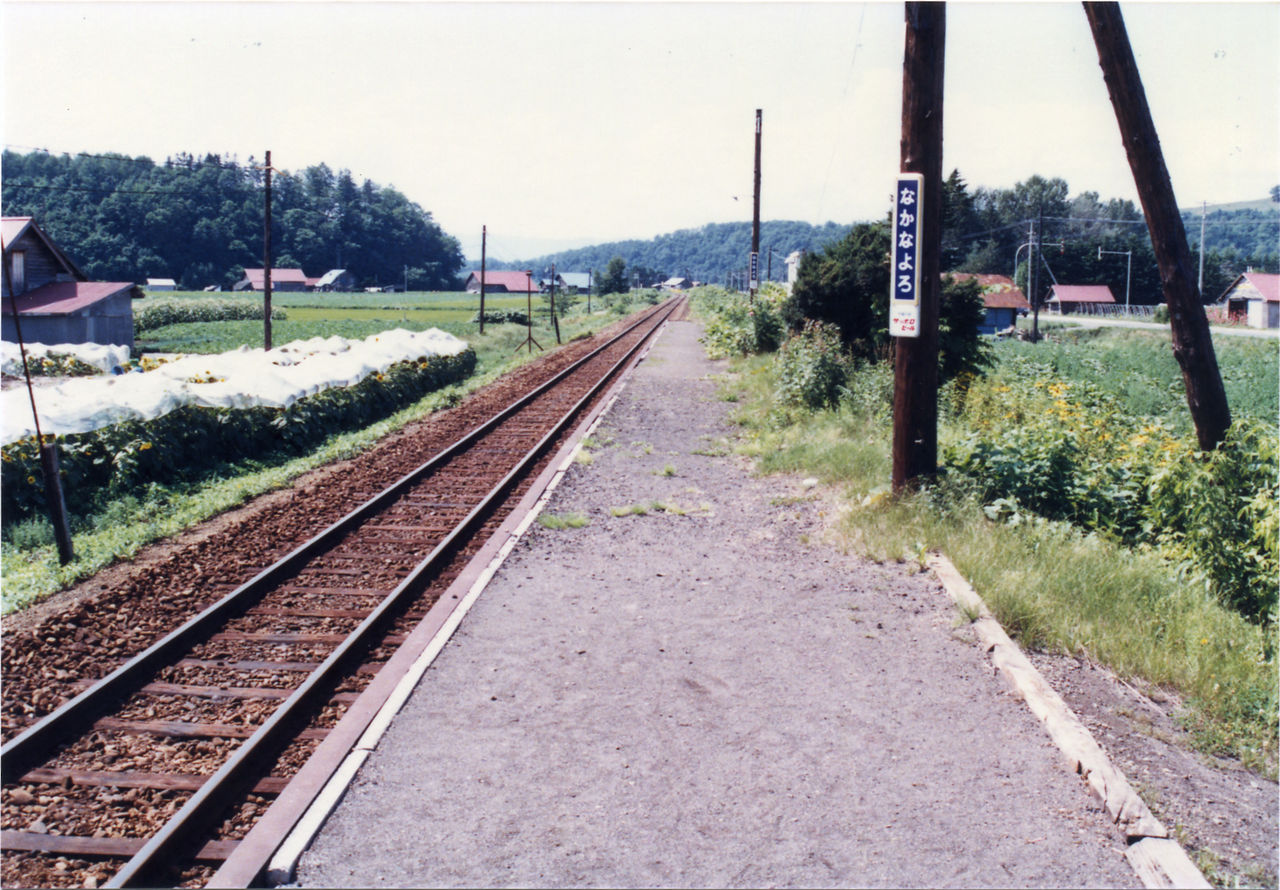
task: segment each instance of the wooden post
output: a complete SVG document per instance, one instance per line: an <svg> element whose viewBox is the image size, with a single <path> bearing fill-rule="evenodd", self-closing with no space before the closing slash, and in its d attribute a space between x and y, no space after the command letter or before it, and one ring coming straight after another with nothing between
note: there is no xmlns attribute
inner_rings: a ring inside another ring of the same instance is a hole
<svg viewBox="0 0 1280 890"><path fill-rule="evenodd" d="M11 259L0 240L0 254L3 258L3 277L5 288L8 292L10 309L13 317L15 336L18 344L32 411L37 444L40 452L42 475L49 518L54 531L56 547L61 565L66 565L74 559L74 551L60 475L56 441L45 442L40 426L32 382L21 329L19 310L13 285L10 265Z"/></svg>
<svg viewBox="0 0 1280 890"><path fill-rule="evenodd" d="M760 219L762 111L756 108L753 192L753 219L751 257L751 263L748 270L748 287L751 299L754 300L758 282Z"/></svg>
<svg viewBox="0 0 1280 890"><path fill-rule="evenodd" d="M892 487L896 492L916 480L935 475L937 454L937 412L938 312L940 288L940 235L941 231L943 71L945 43L945 3L909 2L905 4L906 26L900 154L901 172L923 174L922 224L919 259L920 280L919 337L895 337L894 425L892 447Z"/></svg>
<svg viewBox="0 0 1280 890"><path fill-rule="evenodd" d="M1121 13L1116 3L1084 2L1084 7L1093 35L1103 73L1143 209L1160 272L1164 297L1170 313L1173 351L1181 369L1189 407L1201 450L1212 450L1222 441L1232 421L1206 317L1197 287L1186 234Z"/></svg>
<svg viewBox="0 0 1280 890"><path fill-rule="evenodd" d="M556 291L556 266L552 262L551 269L550 312L558 346L562 342L556 309L555 299Z"/></svg>
<svg viewBox="0 0 1280 890"><path fill-rule="evenodd" d="M267 149L265 159L265 197L264 220L264 350L272 349L272 326L271 317L272 309L271 228L272 224L271 165L271 151Z"/></svg>
<svg viewBox="0 0 1280 890"><path fill-rule="evenodd" d="M487 233L487 224L482 227L482 259L480 281L480 320L479 333L483 335L485 320L485 287L486 265Z"/></svg>

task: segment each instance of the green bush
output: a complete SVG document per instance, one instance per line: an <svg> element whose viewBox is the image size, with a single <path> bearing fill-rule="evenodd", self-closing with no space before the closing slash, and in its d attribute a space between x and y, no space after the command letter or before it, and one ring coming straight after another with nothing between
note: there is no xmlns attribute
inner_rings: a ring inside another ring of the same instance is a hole
<svg viewBox="0 0 1280 890"><path fill-rule="evenodd" d="M942 446L943 463L949 471L970 478L988 503L1004 499L1012 516L1023 509L1100 533L1127 546L1151 547L1202 575L1216 598L1252 621L1267 624L1274 618L1280 560L1277 556L1280 516L1277 477L1280 437L1273 426L1247 419L1235 422L1222 446L1212 453L1198 452L1193 435L1176 432L1165 419L1129 413L1119 398L1093 384L1045 376L1043 367L1015 356L993 376L973 383L956 423L964 432Z"/></svg>
<svg viewBox="0 0 1280 890"><path fill-rule="evenodd" d="M507 311L485 311L484 316L485 324L502 324L507 323L523 325L528 325L528 316L524 311L514 310ZM480 314L478 310L469 321L474 324L478 324L480 320Z"/></svg>
<svg viewBox="0 0 1280 890"><path fill-rule="evenodd" d="M849 369L849 362L843 351L838 329L828 323L807 321L801 332L786 341L779 352L776 369L777 381L777 396L780 403L788 407L818 410L834 406L844 391Z"/></svg>
<svg viewBox="0 0 1280 890"><path fill-rule="evenodd" d="M708 354L714 358L768 352L778 349L783 339L784 327L777 296L772 292L759 294L753 302L744 296L717 288L705 288L699 295L699 304L707 319L702 342L706 345Z"/></svg>
<svg viewBox="0 0 1280 890"><path fill-rule="evenodd" d="M250 320L263 320L264 306L262 300L211 298L207 299L161 300L146 299L134 308L134 332L142 332L181 323ZM278 306L272 306L272 321L287 319L287 315L284 309Z"/></svg>
<svg viewBox="0 0 1280 890"><path fill-rule="evenodd" d="M332 388L302 399L287 408L253 407L244 409L185 406L151 421L128 421L85 433L65 436L58 439L61 477L68 508L71 513L90 513L102 496L118 497L146 487L149 482L192 479L218 465L250 459L269 459L303 453L332 434L364 427L416 401L428 393L469 376L475 370L476 354L470 348L458 354L401 362L350 387ZM38 446L33 436L0 449L0 502L6 527L46 511Z"/></svg>

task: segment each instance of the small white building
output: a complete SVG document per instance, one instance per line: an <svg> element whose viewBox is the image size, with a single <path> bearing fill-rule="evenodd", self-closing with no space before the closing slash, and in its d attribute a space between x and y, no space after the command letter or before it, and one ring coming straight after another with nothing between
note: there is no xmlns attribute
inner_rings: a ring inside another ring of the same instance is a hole
<svg viewBox="0 0 1280 890"><path fill-rule="evenodd" d="M1243 321L1251 328L1270 329L1280 328L1280 274L1247 271L1236 278L1219 299L1218 304L1226 308L1228 320Z"/></svg>
<svg viewBox="0 0 1280 890"><path fill-rule="evenodd" d="M792 290L794 285L798 278L798 268L802 258L807 252L803 250L792 251L786 258L785 262L787 266L787 270L786 289L789 294Z"/></svg>
<svg viewBox="0 0 1280 890"><path fill-rule="evenodd" d="M148 292L174 291L178 288L175 280L170 278L147 278L144 288Z"/></svg>

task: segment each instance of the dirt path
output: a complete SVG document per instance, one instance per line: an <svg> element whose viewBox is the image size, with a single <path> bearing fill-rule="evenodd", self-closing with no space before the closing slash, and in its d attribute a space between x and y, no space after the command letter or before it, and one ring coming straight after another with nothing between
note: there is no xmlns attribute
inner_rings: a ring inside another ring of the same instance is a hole
<svg viewBox="0 0 1280 890"><path fill-rule="evenodd" d="M644 363L600 429L591 465L574 467L550 503L551 515L582 514L590 524L558 530L534 526L468 615L300 865L303 886L1137 886L1119 837L1022 704L1011 698L962 629L937 582L899 568L872 565L804 544L819 519L797 482L752 478L734 457L716 456L710 442L728 431L693 324L675 323ZM612 515L640 505L646 514Z"/></svg>

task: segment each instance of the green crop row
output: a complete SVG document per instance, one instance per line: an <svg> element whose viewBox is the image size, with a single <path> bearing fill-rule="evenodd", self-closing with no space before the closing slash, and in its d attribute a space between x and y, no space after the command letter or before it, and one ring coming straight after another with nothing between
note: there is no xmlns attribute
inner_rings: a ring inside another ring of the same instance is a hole
<svg viewBox="0 0 1280 890"><path fill-rule="evenodd" d="M182 323L242 320L263 320L264 305L260 300L211 298L201 300L179 299L157 300L147 299L134 308L134 327L136 332L149 331L169 325ZM287 317L286 312L278 306L272 306L272 320L282 320Z"/></svg>
<svg viewBox="0 0 1280 890"><path fill-rule="evenodd" d="M350 387L329 389L297 401L288 408L255 407L244 409L187 406L151 421L128 421L86 433L58 437L60 472L69 513L89 513L102 501L142 491L151 483L194 479L213 468L253 458L260 460L301 454L333 434L356 429L387 416L435 390L469 376L476 367L476 354L469 348L455 356L441 356L401 362ZM5 528L47 511L37 441L32 436L0 449L0 483Z"/></svg>

